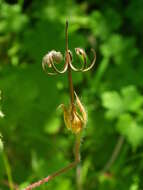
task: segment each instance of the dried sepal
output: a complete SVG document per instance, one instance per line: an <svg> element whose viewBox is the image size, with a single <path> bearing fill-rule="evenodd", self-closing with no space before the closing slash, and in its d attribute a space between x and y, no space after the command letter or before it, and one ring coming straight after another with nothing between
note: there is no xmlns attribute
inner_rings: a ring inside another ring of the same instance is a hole
<svg viewBox="0 0 143 190"><path fill-rule="evenodd" d="M64 120L66 127L70 130L75 134L80 133L86 125L87 119L87 114L84 107L81 102L76 93L75 92L76 101L76 105L74 105L74 109L73 110L71 105L70 104L69 108L65 108L67 107L63 104L62 104L59 106L63 109L64 115ZM78 111L79 109L79 113Z"/></svg>
<svg viewBox="0 0 143 190"><path fill-rule="evenodd" d="M81 118L77 112L75 112L77 111L73 112L73 118L71 124L71 131L76 134L82 131L83 127L83 123Z"/></svg>
<svg viewBox="0 0 143 190"><path fill-rule="evenodd" d="M71 127L71 119L72 121L71 112L71 108L67 109L65 105L63 104L62 104L58 107L61 108L62 108L64 113L64 121L66 126L70 131Z"/></svg>
<svg viewBox="0 0 143 190"><path fill-rule="evenodd" d="M82 120L84 125L85 126L86 126L87 120L87 113L79 98L76 93L77 92L74 92L76 99L76 103L80 111Z"/></svg>

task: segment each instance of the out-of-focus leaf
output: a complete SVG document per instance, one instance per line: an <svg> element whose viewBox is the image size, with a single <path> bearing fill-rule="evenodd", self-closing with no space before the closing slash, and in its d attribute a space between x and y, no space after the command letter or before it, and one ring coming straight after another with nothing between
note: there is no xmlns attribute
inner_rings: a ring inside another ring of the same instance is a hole
<svg viewBox="0 0 143 190"><path fill-rule="evenodd" d="M117 117L124 112L124 107L121 96L116 92L105 92L104 94L103 92L102 98L103 106L107 109L109 110L107 112L106 115L108 118L113 118Z"/></svg>
<svg viewBox="0 0 143 190"><path fill-rule="evenodd" d="M128 62L133 62L134 58L138 55L138 50L135 48L134 47L135 39L133 38L126 38L124 39L121 35L117 34L113 34L106 42L102 44L100 49L101 49L102 54L106 57L110 57L113 58L114 62L117 64L126 64L128 60ZM128 54L126 53L127 51L128 53Z"/></svg>
<svg viewBox="0 0 143 190"><path fill-rule="evenodd" d="M45 125L44 130L44 131L49 134L54 134L58 132L60 128L60 124L61 122L59 117L55 114L56 115L52 117L48 122L48 119Z"/></svg>
<svg viewBox="0 0 143 190"><path fill-rule="evenodd" d="M101 12L97 11L96 11L92 13L90 21L90 26L94 34L104 40L104 39L108 38L110 31L110 27L109 29L108 24L106 20L102 14Z"/></svg>
<svg viewBox="0 0 143 190"><path fill-rule="evenodd" d="M123 96L124 106L126 109L127 107L127 110L134 112L138 111L141 107L143 104L143 97L137 90L135 86L128 86L124 88L123 88L121 92L122 96Z"/></svg>
<svg viewBox="0 0 143 190"><path fill-rule="evenodd" d="M106 115L110 118L119 117L122 113L130 111L133 112L138 112L143 104L143 97L137 90L135 86L128 86L121 89L121 93L119 94L118 92L112 91L108 92L104 92L102 95L102 101L103 105L107 110Z"/></svg>
<svg viewBox="0 0 143 190"><path fill-rule="evenodd" d="M19 32L25 25L28 21L28 19L26 15L22 13L21 7L17 4L13 5L10 5L6 3L2 3L1 6L1 17L4 18L4 19L0 21L0 32L6 32L4 33L11 32Z"/></svg>
<svg viewBox="0 0 143 190"><path fill-rule="evenodd" d="M117 124L117 128L120 133L127 138L128 142L135 148L140 145L143 141L143 126L139 124L133 119L131 115L127 114L122 114L124 115L120 116Z"/></svg>
<svg viewBox="0 0 143 190"><path fill-rule="evenodd" d="M90 165L90 164L89 160L85 160L81 168L81 179L82 183L86 183L86 180L87 178Z"/></svg>

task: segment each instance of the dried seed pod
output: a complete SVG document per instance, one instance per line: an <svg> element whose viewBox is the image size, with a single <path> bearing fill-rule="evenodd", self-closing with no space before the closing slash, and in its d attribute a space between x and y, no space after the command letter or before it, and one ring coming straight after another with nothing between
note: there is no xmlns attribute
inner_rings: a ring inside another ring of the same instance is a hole
<svg viewBox="0 0 143 190"><path fill-rule="evenodd" d="M74 90L74 95L75 93L77 107L79 108L81 114L81 118L83 122L84 126L86 126L87 120L87 113L85 109L80 100L75 91Z"/></svg>
<svg viewBox="0 0 143 190"><path fill-rule="evenodd" d="M71 69L75 71L82 71L80 72L84 71L84 70L86 67L87 62L86 59L86 55L85 51L81 48L75 48L75 50L76 54L83 60L80 60L82 66L80 68L76 68L71 62L70 65Z"/></svg>
<svg viewBox="0 0 143 190"><path fill-rule="evenodd" d="M61 52L57 52L54 50L53 49L50 53L52 57L53 61L53 62L58 63L59 63L63 60L63 56L62 56Z"/></svg>
<svg viewBox="0 0 143 190"><path fill-rule="evenodd" d="M84 58L86 58L86 54L84 50L81 48L75 48L75 50L76 54L82 56Z"/></svg>
<svg viewBox="0 0 143 190"><path fill-rule="evenodd" d="M62 54L60 53L62 52L58 52L54 50L51 51L43 57L42 64L43 69L45 70L47 65L50 69L54 63L58 63L57 64L61 62L63 58Z"/></svg>
<svg viewBox="0 0 143 190"><path fill-rule="evenodd" d="M76 134L82 131L85 126L86 126L87 118L87 114L84 107L80 101L76 93L75 92L76 100L76 104L73 110L71 105L70 104L69 108L66 108L64 104L61 104L60 107L62 107L64 114L64 120L66 127L74 133ZM80 112L80 113L77 112L78 108Z"/></svg>
<svg viewBox="0 0 143 190"><path fill-rule="evenodd" d="M71 123L71 131L76 134L82 131L83 127L83 125L82 118L80 117L76 111L74 112L73 113L73 119Z"/></svg>
<svg viewBox="0 0 143 190"><path fill-rule="evenodd" d="M70 131L71 127L71 119L72 121L71 112L71 108L67 109L65 105L63 104L62 104L58 107L61 108L62 108L64 113L64 121L66 126Z"/></svg>

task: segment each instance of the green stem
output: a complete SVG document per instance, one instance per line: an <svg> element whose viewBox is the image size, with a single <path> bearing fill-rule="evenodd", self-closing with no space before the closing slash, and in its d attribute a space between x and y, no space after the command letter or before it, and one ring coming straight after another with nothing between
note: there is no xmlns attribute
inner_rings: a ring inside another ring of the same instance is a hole
<svg viewBox="0 0 143 190"><path fill-rule="evenodd" d="M109 58L107 58L105 57L102 61L97 71L96 76L94 82L94 89L97 89L98 86L107 68L109 63Z"/></svg>
<svg viewBox="0 0 143 190"><path fill-rule="evenodd" d="M7 157L5 153L3 152L2 156L3 154L3 159L6 171L8 179L9 186L10 190L14 190L13 179L12 180L11 168Z"/></svg>

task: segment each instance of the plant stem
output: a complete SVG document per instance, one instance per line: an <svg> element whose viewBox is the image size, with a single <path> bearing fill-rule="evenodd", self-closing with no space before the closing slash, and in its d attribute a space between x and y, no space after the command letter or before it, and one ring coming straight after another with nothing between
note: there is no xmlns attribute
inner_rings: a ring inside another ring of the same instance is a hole
<svg viewBox="0 0 143 190"><path fill-rule="evenodd" d="M122 136L120 136L117 142L117 144L116 144L114 149L112 153L110 158L106 164L103 169L103 172L109 171L109 170L117 158L123 145L124 141L124 137Z"/></svg>
<svg viewBox="0 0 143 190"><path fill-rule="evenodd" d="M68 67L68 77L69 85L70 95L71 101L72 111L74 108L74 90L72 80L71 69L72 68Z"/></svg>
<svg viewBox="0 0 143 190"><path fill-rule="evenodd" d="M107 57L105 57L102 61L97 71L94 82L94 90L95 88L97 92L97 89L105 72L109 64L109 58Z"/></svg>
<svg viewBox="0 0 143 190"><path fill-rule="evenodd" d="M77 134L76 137L76 142L77 144L75 146L75 160L79 161L78 162L79 164L80 160L80 150L78 149L80 149L81 135L82 134ZM76 176L77 188L78 190L82 190L81 175L81 167L78 163L76 170Z"/></svg>
<svg viewBox="0 0 143 190"><path fill-rule="evenodd" d="M74 89L72 79L71 69L70 64L69 64L71 60L70 55L68 51L68 21L66 21L65 38L66 36L66 53L65 60L68 65L68 77L69 85L70 97L71 101L72 111L73 113L74 107Z"/></svg>
<svg viewBox="0 0 143 190"><path fill-rule="evenodd" d="M81 169L82 169L80 164L79 163L76 169L76 180L77 186L77 190L82 190L83 189L82 186L81 171Z"/></svg>
<svg viewBox="0 0 143 190"><path fill-rule="evenodd" d="M12 180L11 168L6 154L3 152L3 159L6 170L7 175L8 179L9 186L10 190L14 190L13 179Z"/></svg>
<svg viewBox="0 0 143 190"><path fill-rule="evenodd" d="M51 175L47 176L47 177L40 180L30 185L23 190L31 190L43 184L48 182L57 176L58 176L66 172L76 166L80 161L80 146L81 134L77 134L79 135L76 135L75 150L75 160L67 166L54 173Z"/></svg>
<svg viewBox="0 0 143 190"><path fill-rule="evenodd" d="M80 162L80 147L81 137L81 133L77 134L76 135L75 148L75 161Z"/></svg>

